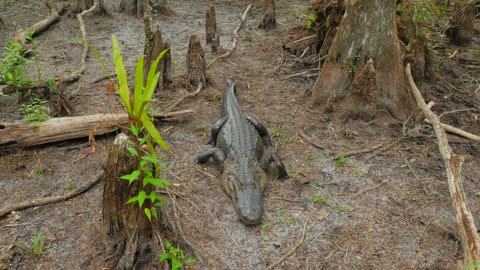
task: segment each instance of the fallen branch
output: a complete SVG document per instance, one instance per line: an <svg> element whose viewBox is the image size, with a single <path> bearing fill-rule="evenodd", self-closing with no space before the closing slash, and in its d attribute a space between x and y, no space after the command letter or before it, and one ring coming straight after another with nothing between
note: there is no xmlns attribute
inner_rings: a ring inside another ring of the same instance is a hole
<svg viewBox="0 0 480 270"><path fill-rule="evenodd" d="M34 24L31 28L24 30L20 30L15 36L15 40L24 45L27 41L26 39L29 35L29 33L33 33L33 37L37 36L41 33L45 31L52 25L58 21L61 15L65 11L68 6L67 2L63 2L57 7L52 0L45 0L44 2L46 7L49 9L50 15L46 18Z"/></svg>
<svg viewBox="0 0 480 270"><path fill-rule="evenodd" d="M301 137L307 142L311 144L313 146L318 149L323 150L325 149L325 147L319 144L314 141L309 137L301 130L297 132L299 135Z"/></svg>
<svg viewBox="0 0 480 270"><path fill-rule="evenodd" d="M348 201L348 202L352 200L354 198L358 196L359 196L359 195L372 190L377 188L387 182L390 179L387 179L383 181L377 185L373 186L374 187L367 188L361 191L360 191L354 195L349 198Z"/></svg>
<svg viewBox="0 0 480 270"><path fill-rule="evenodd" d="M446 134L442 124L438 116L429 109L416 85L412 78L410 64L407 64L406 71L406 75L412 92L418 105L426 117L431 123L434 128L436 134L440 152L445 163L450 193L455 211L456 220L459 230L459 234L463 249L464 255L462 269L470 266L476 263L480 262L480 237L477 231L472 214L468 208L464 191L461 179L461 168L464 160L464 156L456 155L450 148ZM475 266L470 269L480 269L480 268Z"/></svg>
<svg viewBox="0 0 480 270"><path fill-rule="evenodd" d="M231 55L235 49L236 48L237 40L239 32L243 25L247 15L249 11L252 7L252 4L249 4L245 10L241 18L240 24L238 26L234 31L234 36L232 40L232 44L230 49L225 53L216 58L210 63L207 65L207 69L208 68L216 62Z"/></svg>
<svg viewBox="0 0 480 270"><path fill-rule="evenodd" d="M77 81L86 70L86 61L88 50L88 45L84 42L84 47L82 53L80 62L81 66L80 70L75 71L68 75L55 79L55 82L61 85ZM38 81L30 82L20 87L13 85L7 85L1 89L4 94L8 94L13 93L17 91L21 92L33 89L48 88L49 84L49 80L40 80ZM86 32L83 17L84 16L92 12L97 8L97 2L89 9L84 11L76 15L80 25L80 29L83 39L86 40Z"/></svg>
<svg viewBox="0 0 480 270"><path fill-rule="evenodd" d="M194 92L188 93L184 95L175 102L173 104L169 105L165 111L170 111L172 110L181 103L184 99L189 98L195 97L198 93L199 94L202 88L202 83L199 83L198 87L197 88Z"/></svg>
<svg viewBox="0 0 480 270"><path fill-rule="evenodd" d="M307 220L305 222L301 238L299 242L286 254L277 261L271 265L266 268L265 270L273 269L276 266L282 262L291 255L303 244L305 239L306 229L309 219L308 217Z"/></svg>
<svg viewBox="0 0 480 270"><path fill-rule="evenodd" d="M307 70L303 72L298 73L284 77L279 79L280 80L284 80L295 77L307 74L312 71L316 71L316 74L314 75L318 75L319 68L318 70L318 68L314 68L314 69Z"/></svg>
<svg viewBox="0 0 480 270"><path fill-rule="evenodd" d="M375 151L379 149L381 149L384 151L392 147L396 144L407 137L403 136L385 146L385 143L378 144L371 147L365 148L367 149L354 150L346 152L341 152L343 153L343 157L345 157L363 154L369 153ZM340 158L338 156L334 158L336 159Z"/></svg>
<svg viewBox="0 0 480 270"><path fill-rule="evenodd" d="M80 187L70 192L63 195L57 196L48 197L36 199L16 204L10 205L5 207L0 210L0 218L3 217L11 212L33 207L41 206L71 199L72 198L83 193L102 180L104 172L99 173L83 186Z"/></svg>
<svg viewBox="0 0 480 270"><path fill-rule="evenodd" d="M72 117L59 117L50 119L44 122L39 122L27 123L22 121L11 123L0 123L0 147L16 147L14 146L26 147L67 140L77 138L88 137L93 131L93 135L100 135L110 133L128 124L129 120L127 114L97 114L91 115ZM193 113L193 110L184 110L180 111L151 113L150 116L159 119L174 117L186 114Z"/></svg>
<svg viewBox="0 0 480 270"><path fill-rule="evenodd" d="M447 132L469 139L476 142L480 142L480 136L470 133L455 127L451 126L447 124L441 123L442 128ZM425 119L425 122L430 124L433 125L429 119Z"/></svg>

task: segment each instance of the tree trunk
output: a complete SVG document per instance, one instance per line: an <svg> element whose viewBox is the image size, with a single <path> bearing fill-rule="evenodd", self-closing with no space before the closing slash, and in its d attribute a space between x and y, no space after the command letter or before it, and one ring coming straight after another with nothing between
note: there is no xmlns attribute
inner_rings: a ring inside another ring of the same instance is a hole
<svg viewBox="0 0 480 270"><path fill-rule="evenodd" d="M200 82L205 86L207 85L206 66L205 56L200 42L196 34L192 34L190 38L188 50L186 59L187 69L187 84L191 87L196 87Z"/></svg>
<svg viewBox="0 0 480 270"><path fill-rule="evenodd" d="M216 15L214 6L210 5L206 10L206 20L205 24L206 34L206 45L211 44L217 33Z"/></svg>
<svg viewBox="0 0 480 270"><path fill-rule="evenodd" d="M475 0L455 0L453 9L452 16L450 23L451 25L447 32L451 42L457 45L466 45L470 43L472 39L474 33L475 11Z"/></svg>
<svg viewBox="0 0 480 270"><path fill-rule="evenodd" d="M119 8L121 13L123 12L129 15L135 16L138 18L142 18L145 14L144 0L121 0ZM172 16L176 13L169 7L168 0L149 0L149 5L150 3L154 12L163 15L168 16Z"/></svg>
<svg viewBox="0 0 480 270"><path fill-rule="evenodd" d="M263 5L263 13L262 18L258 27L264 29L268 30L276 28L275 4L275 0L264 0Z"/></svg>
<svg viewBox="0 0 480 270"><path fill-rule="evenodd" d="M148 0L144 0L144 10L147 10L144 17L145 37L145 46L144 50L145 60L144 70L145 78L151 65L161 52L168 49L167 53L163 57L160 61L157 67L157 71L161 73L160 77L159 82L157 86L157 90L161 91L165 89L171 82L170 78L171 54L170 49L170 45L168 41L163 41L161 32L159 27L157 24L155 31L153 29L152 20L150 10L152 9L147 8Z"/></svg>
<svg viewBox="0 0 480 270"><path fill-rule="evenodd" d="M156 257L160 251L158 245L153 242L159 234L162 222L162 215L149 221L143 211L137 203L126 203L129 199L135 196L142 190L148 195L153 190L151 185L142 186L141 181L135 181L129 185L128 181L120 179L121 176L129 174L133 171L138 169L139 158L133 155L127 150L129 138L121 132L115 139L104 167L105 175L105 180L103 198L103 219L109 236L122 239L127 242L123 248L123 254L116 265L115 269L133 269L134 265L140 269L158 269L158 264L155 263ZM157 265L154 268L136 265L140 262L137 257L141 257L145 261L150 261L150 264ZM150 207L150 200L145 200L144 207ZM148 260L147 255L154 257Z"/></svg>
<svg viewBox="0 0 480 270"><path fill-rule="evenodd" d="M313 98L314 104L321 105L334 112L338 112L344 117L355 117L372 118L374 111L381 110L388 111L397 119L406 119L413 109L413 99L409 94L403 69L400 52L395 19L395 1L352 1L347 4L346 11L327 56L325 63L313 88ZM372 67L365 70L365 66L369 60L372 60ZM361 80L371 80L372 75L375 83L361 83ZM375 110L365 112L364 107L374 106ZM358 93L365 93L364 98L358 99ZM369 89L354 89L359 87L369 87ZM353 94L357 98L350 98Z"/></svg>

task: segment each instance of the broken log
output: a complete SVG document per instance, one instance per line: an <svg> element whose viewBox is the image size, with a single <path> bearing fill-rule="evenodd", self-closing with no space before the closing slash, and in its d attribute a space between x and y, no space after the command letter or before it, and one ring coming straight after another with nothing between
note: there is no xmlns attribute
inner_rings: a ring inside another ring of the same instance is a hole
<svg viewBox="0 0 480 270"><path fill-rule="evenodd" d="M192 34L190 38L186 59L187 71L187 85L191 86L195 86L200 84L207 85L206 65L205 56L204 52L199 39L196 34Z"/></svg>
<svg viewBox="0 0 480 270"><path fill-rule="evenodd" d="M0 123L0 147L27 147L78 138L88 137L91 132L96 135L108 134L128 124L129 120L127 114L96 114L91 115L72 117L63 117L53 118L43 122L25 122L21 121L10 123ZM177 111L162 113L152 113L151 116L157 119L169 118L191 113L194 111L190 110Z"/></svg>

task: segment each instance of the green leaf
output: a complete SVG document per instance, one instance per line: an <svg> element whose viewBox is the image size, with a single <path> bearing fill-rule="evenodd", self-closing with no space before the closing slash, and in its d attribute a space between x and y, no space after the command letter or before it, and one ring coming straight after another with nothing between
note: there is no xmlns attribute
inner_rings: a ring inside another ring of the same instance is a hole
<svg viewBox="0 0 480 270"><path fill-rule="evenodd" d="M127 180L129 181L129 185L136 180L137 180L140 174L140 171L138 170L133 171L131 174L125 175L120 177L120 179Z"/></svg>
<svg viewBox="0 0 480 270"><path fill-rule="evenodd" d="M133 147L127 147L127 150L134 156L138 156L138 154L137 150Z"/></svg>
<svg viewBox="0 0 480 270"><path fill-rule="evenodd" d="M148 133L147 135L143 137L138 139L139 144L142 145L146 143L146 141L150 139L150 137Z"/></svg>
<svg viewBox="0 0 480 270"><path fill-rule="evenodd" d="M156 208L155 207L151 207L150 209L152 213L155 218L158 218L158 214Z"/></svg>
<svg viewBox="0 0 480 270"><path fill-rule="evenodd" d="M153 164L156 164L157 162L156 155L149 155L147 156L143 156L142 159L143 160L147 161Z"/></svg>
<svg viewBox="0 0 480 270"><path fill-rule="evenodd" d="M176 270L182 268L183 266L183 264L179 261L175 259L172 259L172 270Z"/></svg>
<svg viewBox="0 0 480 270"><path fill-rule="evenodd" d="M150 119L147 115L143 114L141 117L141 120L143 124L154 141L158 143L164 150L168 151L169 149L168 147L162 138L159 132L156 128L154 124L152 123Z"/></svg>
<svg viewBox="0 0 480 270"><path fill-rule="evenodd" d="M145 214L149 220L150 222L151 220L151 212L149 208L145 208L144 210Z"/></svg>
<svg viewBox="0 0 480 270"><path fill-rule="evenodd" d="M143 103L143 87L144 83L143 72L144 62L144 58L142 55L137 62L136 69L135 85L134 92L134 112L137 117L140 117L141 111L140 111L142 103Z"/></svg>
<svg viewBox="0 0 480 270"><path fill-rule="evenodd" d="M126 69L121 55L121 51L118 44L117 38L112 34L113 51L114 57L114 63L117 74L119 84L118 89L118 93L122 100L126 110L130 117L132 117L133 113L130 102L130 96L128 87L128 83Z"/></svg>
<svg viewBox="0 0 480 270"><path fill-rule="evenodd" d="M162 205L167 202L166 199L159 195L154 191L152 191L149 196L150 200L153 202L160 202Z"/></svg>
<svg viewBox="0 0 480 270"><path fill-rule="evenodd" d="M183 262L187 265L198 262L198 260L194 259L188 259Z"/></svg>
<svg viewBox="0 0 480 270"><path fill-rule="evenodd" d="M133 203L138 201L138 196L133 196L135 197L131 197L127 202L128 203Z"/></svg>
<svg viewBox="0 0 480 270"><path fill-rule="evenodd" d="M156 75L156 71L158 64L160 60L165 54L168 50L167 48L166 50L162 51L152 64L150 67L147 77L147 80L145 89L143 97L143 100L150 100L152 97L155 89L158 82L158 78L160 74L159 73L157 77Z"/></svg>
<svg viewBox="0 0 480 270"><path fill-rule="evenodd" d="M160 262L162 262L166 260L170 259L171 255L168 253L164 254L160 254L159 258L160 260Z"/></svg>
<svg viewBox="0 0 480 270"><path fill-rule="evenodd" d="M88 46L102 66L109 79L111 80L113 79L111 73L110 73L104 60L99 54L98 52L86 39L82 38L81 37L81 41Z"/></svg>
<svg viewBox="0 0 480 270"><path fill-rule="evenodd" d="M140 209L143 206L144 202L147 197L145 192L143 190L139 192L137 196L138 196L138 201Z"/></svg>
<svg viewBox="0 0 480 270"><path fill-rule="evenodd" d="M133 124L131 124L130 129L132 133L135 137L138 137L139 131L139 129Z"/></svg>

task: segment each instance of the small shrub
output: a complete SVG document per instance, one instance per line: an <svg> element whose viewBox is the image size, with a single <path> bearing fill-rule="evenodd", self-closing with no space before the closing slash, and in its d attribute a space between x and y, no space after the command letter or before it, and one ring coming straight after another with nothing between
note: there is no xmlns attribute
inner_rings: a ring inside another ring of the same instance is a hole
<svg viewBox="0 0 480 270"><path fill-rule="evenodd" d="M33 245L34 243L33 249L33 253L38 256L42 254L43 252L43 244L42 242L43 238L43 234L44 233L40 232L38 234L33 237Z"/></svg>
<svg viewBox="0 0 480 270"><path fill-rule="evenodd" d="M38 98L34 98L34 101L30 104L27 105L23 104L19 111L24 114L24 121L29 122L40 121L45 121L49 119L48 108L44 105L47 101L43 99Z"/></svg>
<svg viewBox="0 0 480 270"><path fill-rule="evenodd" d="M197 260L193 259L187 257L184 251L179 248L175 248L168 240L165 244L165 246L167 253L163 254L160 254L159 257L160 262L163 262L167 260L170 261L171 265L171 269L174 270L180 269L190 264L197 262Z"/></svg>

